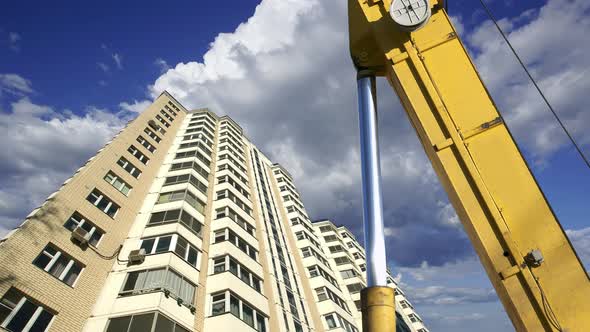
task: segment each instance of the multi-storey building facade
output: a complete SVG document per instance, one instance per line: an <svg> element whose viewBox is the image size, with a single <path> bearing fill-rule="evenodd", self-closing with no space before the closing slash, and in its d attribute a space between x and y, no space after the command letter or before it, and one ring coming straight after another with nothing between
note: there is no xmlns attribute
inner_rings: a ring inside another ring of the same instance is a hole
<svg viewBox="0 0 590 332"><path fill-rule="evenodd" d="M313 222L314 230L318 236L322 248L333 268L337 280L346 294L345 297L348 301L348 305L355 308L353 315L357 326L362 326L361 311L360 292L366 285L366 263L365 250L356 239L354 235L344 226L336 226L331 220L319 220ZM417 313L409 300L393 278L390 271L388 271L388 286L395 288L395 300L397 319L397 331L407 331L426 332L428 331L419 315Z"/></svg>
<svg viewBox="0 0 590 332"><path fill-rule="evenodd" d="M219 117L206 109L189 111L166 92L123 129L40 206L29 214L22 225L8 234L0 244L0 330L29 331L183 332L188 331L359 331L358 290L364 283L362 263L354 254L364 255L362 249L345 228L337 228L328 221L311 223L289 173L279 165L273 163L248 140L240 126L227 116ZM413 322L408 302L396 296L402 326L411 331L422 331ZM335 230L329 234L322 232L328 223ZM346 262L337 254L343 252L349 257ZM335 248L332 234L343 249Z"/></svg>

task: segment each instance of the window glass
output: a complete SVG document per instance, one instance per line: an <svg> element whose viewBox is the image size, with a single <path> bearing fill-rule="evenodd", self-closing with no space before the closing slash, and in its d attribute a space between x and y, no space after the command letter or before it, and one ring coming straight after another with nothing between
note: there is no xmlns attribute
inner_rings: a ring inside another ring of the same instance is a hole
<svg viewBox="0 0 590 332"><path fill-rule="evenodd" d="M184 258L186 254L188 244L187 240L181 237L178 237L177 240L175 251L180 257Z"/></svg>
<svg viewBox="0 0 590 332"><path fill-rule="evenodd" d="M53 318L53 315L49 312L43 309L33 325L31 327L29 331L30 332L44 332Z"/></svg>
<svg viewBox="0 0 590 332"><path fill-rule="evenodd" d="M155 331L160 332L174 332L174 322L173 322L164 316L160 314L159 314L157 318L155 329Z"/></svg>
<svg viewBox="0 0 590 332"><path fill-rule="evenodd" d="M337 327L336 322L333 316L332 315L328 315L324 317L329 328L333 328Z"/></svg>
<svg viewBox="0 0 590 332"><path fill-rule="evenodd" d="M190 248L189 246L189 250L187 258L188 263L194 266L198 265L197 264L198 254L198 250L191 246Z"/></svg>
<svg viewBox="0 0 590 332"><path fill-rule="evenodd" d="M172 236L163 236L165 237L160 237L155 251L157 253L168 251L170 247L171 237Z"/></svg>
<svg viewBox="0 0 590 332"><path fill-rule="evenodd" d="M15 315L7 326L9 331L22 331L31 318L38 307L31 302L26 300L22 306L21 306L16 315Z"/></svg>
<svg viewBox="0 0 590 332"><path fill-rule="evenodd" d="M242 304L243 320L244 322L250 326L254 327L254 318L253 309L248 306L244 304Z"/></svg>
<svg viewBox="0 0 590 332"><path fill-rule="evenodd" d="M146 314L143 314L134 316L132 320L129 332L143 332L150 331L152 327L154 315L154 313L150 313Z"/></svg>
<svg viewBox="0 0 590 332"><path fill-rule="evenodd" d="M129 325L131 321L131 316L127 316L123 317L111 318L108 325L106 332L127 332Z"/></svg>
<svg viewBox="0 0 590 332"><path fill-rule="evenodd" d="M146 249L145 250L147 254L151 253L155 240L154 238L150 239L143 240L140 248Z"/></svg>
<svg viewBox="0 0 590 332"><path fill-rule="evenodd" d="M225 294L221 294L213 296L212 313L213 316L221 314L225 312Z"/></svg>
<svg viewBox="0 0 590 332"><path fill-rule="evenodd" d="M257 331L262 332L266 332L265 317L261 315L258 313L256 313L257 321Z"/></svg>
<svg viewBox="0 0 590 332"><path fill-rule="evenodd" d="M234 315L239 318L240 317L239 308L239 301L237 298L232 295L230 297L230 312Z"/></svg>

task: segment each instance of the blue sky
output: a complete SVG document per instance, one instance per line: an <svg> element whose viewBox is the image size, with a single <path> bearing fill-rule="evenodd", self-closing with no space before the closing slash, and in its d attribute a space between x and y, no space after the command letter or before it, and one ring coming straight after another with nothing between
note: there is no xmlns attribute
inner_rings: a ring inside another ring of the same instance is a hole
<svg viewBox="0 0 590 332"><path fill-rule="evenodd" d="M345 0L266 0L262 1L241 0L232 2L182 1L166 4L144 1L124 2L104 1L97 5L70 1L51 4L44 2L9 3L0 13L0 139L5 143L0 152L0 227L4 231L20 224L21 220L65 179L165 88L188 107L209 107L219 114L228 114L242 124L251 139L274 160L291 170L312 219L329 218L352 229L361 238L360 180L354 73L348 55ZM381 143L388 256L415 306L433 331L471 331L474 325L482 332L512 329L392 90L381 81L379 87ZM548 198L583 260L590 264L590 208L589 199L590 173L566 139L475 0L450 1L449 11L482 76L500 108ZM492 0L490 6L562 118L590 157L590 116L584 111L589 101L590 35L590 5L581 0L516 1Z"/></svg>

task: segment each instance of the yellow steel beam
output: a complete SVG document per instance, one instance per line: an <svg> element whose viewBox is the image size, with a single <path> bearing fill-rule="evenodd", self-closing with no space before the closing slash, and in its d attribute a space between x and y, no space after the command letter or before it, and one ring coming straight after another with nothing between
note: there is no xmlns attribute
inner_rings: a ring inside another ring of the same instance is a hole
<svg viewBox="0 0 590 332"><path fill-rule="evenodd" d="M413 32L404 32L398 29L388 13L390 0L349 0L349 22L351 55L356 68L370 69L387 78L399 97L487 273L515 328L519 331L590 331L590 283L586 272L504 123L448 17L437 0L433 0L432 17L423 28ZM538 250L545 260L537 266L528 258L532 250Z"/></svg>

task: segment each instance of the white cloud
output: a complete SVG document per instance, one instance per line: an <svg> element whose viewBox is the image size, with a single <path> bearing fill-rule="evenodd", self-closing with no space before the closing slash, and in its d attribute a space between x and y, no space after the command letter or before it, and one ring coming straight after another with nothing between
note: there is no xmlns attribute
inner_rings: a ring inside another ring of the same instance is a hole
<svg viewBox="0 0 590 332"><path fill-rule="evenodd" d="M112 55L113 61L114 61L116 65L119 70L123 69L122 58L122 56L121 55L117 53L113 53Z"/></svg>
<svg viewBox="0 0 590 332"><path fill-rule="evenodd" d="M590 7L590 3L583 0L550 0L540 10L529 10L514 18L501 20L501 24L508 33L508 37L525 62L559 115L577 139L584 144L590 143L590 113L584 111L584 106L590 101L587 92L590 88L590 75L587 75L590 67L590 58L586 56L590 49L590 36L585 32L590 30L590 21L587 14ZM475 50L475 61L479 70L504 114L517 139L524 143L534 155L537 162L542 163L554 153L568 144L567 138L555 121L507 47L491 22L485 22L467 37L469 46Z"/></svg>
<svg viewBox="0 0 590 332"><path fill-rule="evenodd" d="M20 47L19 43L22 38L20 34L15 32L9 32L8 35L9 48L13 51L17 52L20 51Z"/></svg>
<svg viewBox="0 0 590 332"><path fill-rule="evenodd" d="M110 71L110 67L106 64L102 62L97 62L97 66L103 71L106 73L108 73Z"/></svg>
<svg viewBox="0 0 590 332"><path fill-rule="evenodd" d="M33 93L32 85L30 81L16 74L0 74L0 95L2 91L7 92L14 95L21 96L27 94Z"/></svg>
<svg viewBox="0 0 590 332"><path fill-rule="evenodd" d="M50 106L36 104L27 98L22 98L11 104L10 113L0 113L0 139L3 143L4 148L0 150L0 170L3 175L0 185L0 225L5 230L17 226L31 210L37 206L67 178L103 145L128 121L106 110L88 106L79 116L68 110L57 111Z"/></svg>
<svg viewBox="0 0 590 332"><path fill-rule="evenodd" d="M203 62L180 63L160 76L149 89L154 98L166 89L189 108L208 107L219 114L228 114L244 127L245 131L256 145L272 159L286 167L292 173L312 219L328 217L360 234L362 213L361 207L355 74L348 52L346 3L335 0L290 1L266 0L256 7L255 15L238 26L234 32L219 34L203 57ZM468 245L458 228L440 221L439 210L445 210L437 203L446 199L415 135L404 115L390 88L380 81L381 141L386 227L395 231L397 241L392 244L392 258L402 264L417 264L436 251L441 260L433 259L431 264L441 264L444 260L464 254L462 249ZM415 209L417 203L424 208Z"/></svg>
<svg viewBox="0 0 590 332"><path fill-rule="evenodd" d="M566 230L566 234L572 243L580 259L587 268L590 268L590 227L577 230Z"/></svg>
<svg viewBox="0 0 590 332"><path fill-rule="evenodd" d="M139 101L135 100L132 103L122 102L118 106L123 110L135 113L140 113L142 112L148 107L152 104L152 102L148 100L143 100Z"/></svg>
<svg viewBox="0 0 590 332"><path fill-rule="evenodd" d="M157 58L154 62L155 65L159 68L161 73L165 73L171 68L165 60L161 58Z"/></svg>

